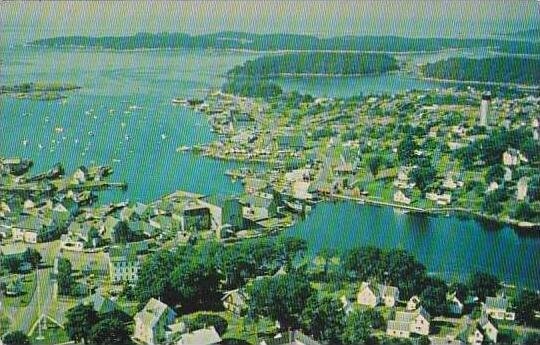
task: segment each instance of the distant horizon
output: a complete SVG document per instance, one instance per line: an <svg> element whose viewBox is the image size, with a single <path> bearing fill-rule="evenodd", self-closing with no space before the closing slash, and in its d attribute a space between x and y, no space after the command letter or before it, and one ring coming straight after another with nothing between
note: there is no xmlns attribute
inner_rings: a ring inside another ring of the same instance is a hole
<svg viewBox="0 0 540 345"><path fill-rule="evenodd" d="M489 37L518 31L539 29L540 5L536 0L518 1L502 0L498 1L474 0L466 1L434 0L430 1L420 0L399 1L393 0L363 1L292 1L288 0L274 1L164 1L160 2L138 1L82 1L0 2L0 22L5 30L0 35L2 42L16 43L49 37L78 35L91 36L110 36L133 35L140 32L155 33L168 32L173 33L180 32L195 35L231 31L264 34L303 34L321 37L350 36L380 36L474 38Z"/></svg>

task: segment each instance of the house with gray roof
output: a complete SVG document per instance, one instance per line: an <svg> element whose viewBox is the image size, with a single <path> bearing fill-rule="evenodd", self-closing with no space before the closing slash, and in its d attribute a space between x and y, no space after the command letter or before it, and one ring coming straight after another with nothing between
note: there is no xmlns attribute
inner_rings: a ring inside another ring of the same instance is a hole
<svg viewBox="0 0 540 345"><path fill-rule="evenodd" d="M129 246L119 246L111 247L109 253L108 253L109 269L110 278L112 283L120 283L124 282L133 283L137 281L138 277L138 273L141 265L141 261L138 254L139 254L136 247L127 245Z"/></svg>
<svg viewBox="0 0 540 345"><path fill-rule="evenodd" d="M510 303L507 297L505 296L490 297L488 296L483 306L483 310L484 310L486 314L495 319L500 320L515 320L515 313L510 311L509 312Z"/></svg>
<svg viewBox="0 0 540 345"><path fill-rule="evenodd" d="M428 335L430 330L430 324L431 318L428 312L422 307L420 307L413 311L397 311L393 320L389 320L387 326L387 335L396 337L409 338L411 334Z"/></svg>
<svg viewBox="0 0 540 345"><path fill-rule="evenodd" d="M12 236L15 241L23 241L27 243L34 243L43 242L51 240L56 236L57 230L57 226L53 220L49 218L42 218L30 215L19 220L16 224L12 226Z"/></svg>

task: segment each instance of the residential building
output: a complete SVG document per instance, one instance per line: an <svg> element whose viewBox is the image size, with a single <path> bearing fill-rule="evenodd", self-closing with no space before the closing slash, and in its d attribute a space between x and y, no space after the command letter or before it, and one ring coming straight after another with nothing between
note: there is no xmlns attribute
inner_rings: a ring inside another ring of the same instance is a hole
<svg viewBox="0 0 540 345"><path fill-rule="evenodd" d="M111 247L109 253L108 252L110 278L112 283L120 283L125 282L132 283L136 282L138 278L138 274L141 264L141 263L136 246L131 246L119 246Z"/></svg>
<svg viewBox="0 0 540 345"><path fill-rule="evenodd" d="M134 316L135 328L133 337L144 344L151 345L155 345L163 343L166 339L166 335L167 327L172 324L176 316L176 313L164 303L156 299L151 298L142 310Z"/></svg>
<svg viewBox="0 0 540 345"><path fill-rule="evenodd" d="M484 306L483 304L483 309L487 315L495 319L500 320L515 320L515 313L509 311L510 305L508 298L504 296L500 296L496 297L487 297Z"/></svg>
<svg viewBox="0 0 540 345"><path fill-rule="evenodd" d="M394 194L393 198L394 202L402 203L405 204L409 205L410 204L412 200L405 195L401 190L397 190Z"/></svg>
<svg viewBox="0 0 540 345"><path fill-rule="evenodd" d="M28 243L32 243L45 242L53 239L57 233L57 227L52 219L45 219L30 215L23 218L12 227L12 236L15 241L22 241Z"/></svg>
<svg viewBox="0 0 540 345"><path fill-rule="evenodd" d="M380 284L371 283L367 282L362 282L360 289L357 295L357 300L358 304L374 307L380 304L384 304L386 306L391 307L395 306L396 302L399 298L399 289L396 287Z"/></svg>
<svg viewBox="0 0 540 345"><path fill-rule="evenodd" d="M387 326L387 335L395 337L409 338L411 334L428 335L430 330L430 323L431 319L429 313L422 307L420 307L413 311L397 311L393 320L389 320Z"/></svg>
<svg viewBox="0 0 540 345"><path fill-rule="evenodd" d="M219 344L222 340L220 336L212 325L210 327L197 330L190 333L183 334L180 340L175 344L180 345L212 345Z"/></svg>
<svg viewBox="0 0 540 345"><path fill-rule="evenodd" d="M408 300L406 308L407 311L412 311L417 309L420 305L420 300L418 296L414 295Z"/></svg>
<svg viewBox="0 0 540 345"><path fill-rule="evenodd" d="M237 289L225 292L221 300L224 307L227 310L238 316L240 316L244 314L248 307L248 296L246 292L240 289Z"/></svg>
<svg viewBox="0 0 540 345"><path fill-rule="evenodd" d="M84 299L83 304L92 306L95 311L99 314L104 314L112 312L118 309L117 304L109 298L102 295L98 293L96 293Z"/></svg>
<svg viewBox="0 0 540 345"><path fill-rule="evenodd" d="M497 343L498 330L496 326L486 314L483 314L479 320L473 321L469 320L462 335L463 340L467 341L468 344L475 345L482 345L486 341L490 341L494 343Z"/></svg>
<svg viewBox="0 0 540 345"><path fill-rule="evenodd" d="M463 313L464 305L459 299L456 295L455 291L454 293L448 294L447 295L447 300L449 311L452 314L456 315L460 315Z"/></svg>
<svg viewBox="0 0 540 345"><path fill-rule="evenodd" d="M261 341L258 345L323 345L308 336L297 330L294 331L290 331L282 334L281 333L277 335L273 338L266 339Z"/></svg>

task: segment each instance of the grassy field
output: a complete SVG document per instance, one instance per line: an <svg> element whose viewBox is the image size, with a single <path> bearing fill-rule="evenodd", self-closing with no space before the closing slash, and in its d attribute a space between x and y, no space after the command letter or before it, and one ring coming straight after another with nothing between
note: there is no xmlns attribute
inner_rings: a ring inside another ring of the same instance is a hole
<svg viewBox="0 0 540 345"><path fill-rule="evenodd" d="M31 337L31 343L34 345L48 345L59 344L64 343L70 341L70 340L66 332L61 328L56 325L52 325L48 324L47 327L42 329L42 335L44 339L37 339L38 335L37 329Z"/></svg>

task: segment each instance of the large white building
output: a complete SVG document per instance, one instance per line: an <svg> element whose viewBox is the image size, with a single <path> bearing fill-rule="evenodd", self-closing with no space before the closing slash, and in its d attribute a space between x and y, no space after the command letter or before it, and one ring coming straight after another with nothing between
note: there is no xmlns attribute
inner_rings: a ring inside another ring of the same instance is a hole
<svg viewBox="0 0 540 345"><path fill-rule="evenodd" d="M136 248L128 246L121 246L117 247L111 247L109 255L109 268L110 278L112 283L120 283L124 282L133 283L137 281L139 271L141 264Z"/></svg>

